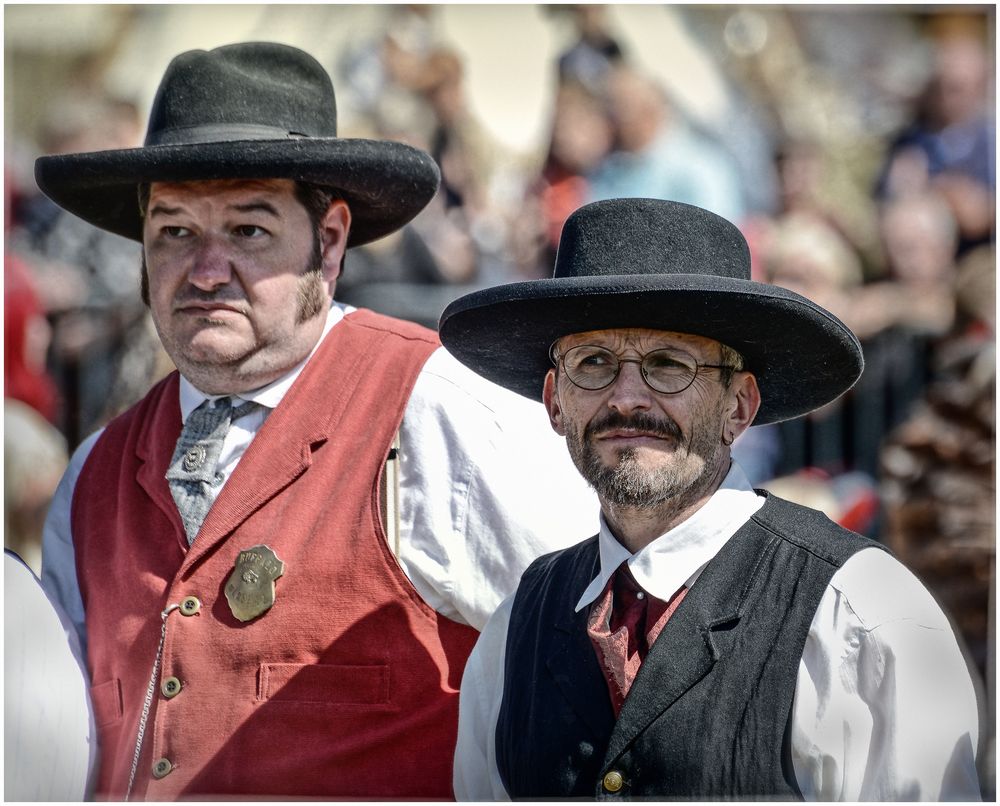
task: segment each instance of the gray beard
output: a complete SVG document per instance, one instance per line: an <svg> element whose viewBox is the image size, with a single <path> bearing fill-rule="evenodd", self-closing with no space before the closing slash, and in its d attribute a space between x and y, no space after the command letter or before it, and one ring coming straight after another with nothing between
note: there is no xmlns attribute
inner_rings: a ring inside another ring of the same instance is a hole
<svg viewBox="0 0 1000 806"><path fill-rule="evenodd" d="M682 479L675 468L660 468L652 471L642 467L637 461L635 448L622 451L617 465L611 468L603 464L591 445L588 442L577 465L581 473L602 499L619 507L642 509L654 509L681 493L689 486L686 479Z"/></svg>
<svg viewBox="0 0 1000 806"><path fill-rule="evenodd" d="M699 493L709 477L714 476L720 441L705 432L694 434L690 444L684 444L680 429L674 424L664 424L663 431L677 438L674 460L662 466L650 469L644 467L638 462L636 449L630 448L621 451L616 465L608 466L603 463L594 446L591 433L585 432L582 438L578 430L571 427L567 429L567 443L572 459L583 477L595 490L601 499L617 507L644 510L657 509L667 502L685 499L692 494ZM703 459L700 467L693 460L697 455Z"/></svg>

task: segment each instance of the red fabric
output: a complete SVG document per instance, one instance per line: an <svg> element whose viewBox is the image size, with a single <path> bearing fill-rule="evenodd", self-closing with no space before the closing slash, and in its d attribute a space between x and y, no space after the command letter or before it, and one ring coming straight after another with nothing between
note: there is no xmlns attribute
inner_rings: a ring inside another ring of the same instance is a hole
<svg viewBox="0 0 1000 806"><path fill-rule="evenodd" d="M438 343L433 332L360 310L337 325L251 444L210 512L190 550L164 476L180 427L177 375L171 375L134 408L110 425L86 463L74 494L73 529L89 639L88 653L101 748L99 797L121 798L126 788L142 706L160 635L162 610L193 595L202 603L197 615L169 612L160 678L178 677L183 688L172 700L155 691L133 795L159 801L193 797L452 798L451 769L457 725L457 688L477 632L437 615L421 600L388 548L377 502L383 464L420 367ZM241 551L259 544L267 544L285 564L272 609L244 624L233 617L223 589ZM155 760L169 759L174 769L158 781L150 774Z"/></svg>
<svg viewBox="0 0 1000 806"><path fill-rule="evenodd" d="M682 587L666 602L645 592L634 578L626 564L622 564L608 582L603 593L591 608L588 621L588 631L607 683L615 713L619 713L641 665L654 642L685 596L688 588Z"/></svg>
<svg viewBox="0 0 1000 806"><path fill-rule="evenodd" d="M36 293L28 270L19 259L9 254L4 255L4 396L26 403L52 422L55 418L57 397L55 384L46 373L44 366L44 353L33 357L30 332L36 322L46 328L44 309Z"/></svg>

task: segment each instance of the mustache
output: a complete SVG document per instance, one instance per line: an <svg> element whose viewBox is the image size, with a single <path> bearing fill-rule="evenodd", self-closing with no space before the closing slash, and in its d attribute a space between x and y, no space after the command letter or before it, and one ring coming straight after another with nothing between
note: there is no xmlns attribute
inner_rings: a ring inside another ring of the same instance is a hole
<svg viewBox="0 0 1000 806"><path fill-rule="evenodd" d="M656 436L681 441L683 434L677 423L670 418L660 419L649 414L641 412L626 416L616 411L611 411L603 417L588 424L584 432L585 438L597 436L604 432L624 428L633 429L650 433Z"/></svg>

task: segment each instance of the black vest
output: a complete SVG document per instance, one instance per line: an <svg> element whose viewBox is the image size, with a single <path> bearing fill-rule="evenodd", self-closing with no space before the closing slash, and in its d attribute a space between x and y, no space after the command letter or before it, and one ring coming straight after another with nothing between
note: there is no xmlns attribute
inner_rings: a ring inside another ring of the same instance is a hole
<svg viewBox="0 0 1000 806"><path fill-rule="evenodd" d="M791 766L787 734L798 668L810 624L831 576L856 551L877 544L836 525L820 513L770 496L764 506L729 540L704 570L649 651L616 722L606 684L587 633L588 608L574 614L575 604L599 570L597 537L535 561L525 572L515 598L507 640L504 691L496 732L497 767L511 798L581 797L602 799L665 798L707 799L800 798Z"/></svg>

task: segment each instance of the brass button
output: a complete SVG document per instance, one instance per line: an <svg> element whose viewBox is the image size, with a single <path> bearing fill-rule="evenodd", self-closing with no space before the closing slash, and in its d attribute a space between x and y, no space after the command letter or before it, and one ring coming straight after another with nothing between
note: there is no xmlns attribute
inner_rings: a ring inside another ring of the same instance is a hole
<svg viewBox="0 0 1000 806"><path fill-rule="evenodd" d="M152 772L153 777L160 780L170 773L173 767L170 761L164 757L153 763Z"/></svg>
<svg viewBox="0 0 1000 806"><path fill-rule="evenodd" d="M177 677L172 676L163 680L161 687L161 692L165 698L169 699L174 697L180 693L182 687L181 682Z"/></svg>
<svg viewBox="0 0 1000 806"><path fill-rule="evenodd" d="M183 599L180 606L181 613L186 616L191 616L197 613L201 607L201 602L196 596L188 596Z"/></svg>
<svg viewBox="0 0 1000 806"><path fill-rule="evenodd" d="M615 793L621 790L624 784L624 780L620 772L614 770L609 772L604 776L603 783L604 789L608 792Z"/></svg>

